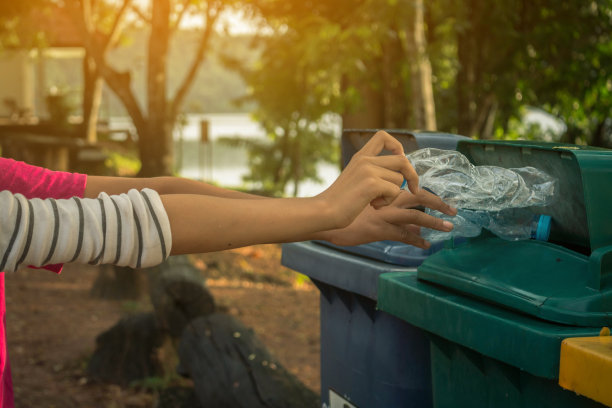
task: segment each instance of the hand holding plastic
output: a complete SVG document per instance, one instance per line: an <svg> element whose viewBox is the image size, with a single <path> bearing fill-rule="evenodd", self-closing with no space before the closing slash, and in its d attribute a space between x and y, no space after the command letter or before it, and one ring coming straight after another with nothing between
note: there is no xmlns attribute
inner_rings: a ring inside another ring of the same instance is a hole
<svg viewBox="0 0 612 408"><path fill-rule="evenodd" d="M376 209L368 204L353 222L347 227L329 232L325 239L337 245L346 246L352 246L377 241L397 241L426 249L430 246L420 235L420 227L430 228L434 230L449 231L452 227L450 223L445 224L441 218L432 216L425 213L417 208L424 207L439 211L440 214L455 215L457 211L443 202L440 198L425 190L420 190L416 195L403 190L390 205Z"/></svg>

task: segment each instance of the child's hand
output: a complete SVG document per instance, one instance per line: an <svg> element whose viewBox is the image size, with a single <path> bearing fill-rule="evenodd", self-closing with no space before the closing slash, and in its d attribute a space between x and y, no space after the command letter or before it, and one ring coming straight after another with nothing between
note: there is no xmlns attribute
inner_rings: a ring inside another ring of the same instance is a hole
<svg viewBox="0 0 612 408"><path fill-rule="evenodd" d="M329 231L324 238L329 241L338 245L358 245L370 242L385 240L398 241L426 249L431 245L420 236L420 227L425 227L443 231L449 231L453 229L453 225L423 212L415 208L424 207L431 208L452 216L456 215L457 210L446 204L437 196L425 190L420 190L416 195L406 191L402 191L391 205L376 209L368 205L364 209L350 225L341 229Z"/></svg>
<svg viewBox="0 0 612 408"><path fill-rule="evenodd" d="M378 131L362 149L354 155L349 163L334 183L317 197L326 201L334 218L337 228L347 227L368 205L378 209L391 204L401 192L400 186L406 178L409 189L416 195L418 192L418 176L405 155L401 143L386 132ZM384 149L391 151L393 155L377 156Z"/></svg>

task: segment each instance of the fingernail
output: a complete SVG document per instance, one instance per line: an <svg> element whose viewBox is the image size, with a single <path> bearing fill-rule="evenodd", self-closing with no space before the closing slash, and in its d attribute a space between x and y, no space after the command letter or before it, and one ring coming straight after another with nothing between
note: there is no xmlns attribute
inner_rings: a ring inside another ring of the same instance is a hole
<svg viewBox="0 0 612 408"><path fill-rule="evenodd" d="M451 223L447 221L443 221L443 226L445 230L450 231L454 228L454 225Z"/></svg>

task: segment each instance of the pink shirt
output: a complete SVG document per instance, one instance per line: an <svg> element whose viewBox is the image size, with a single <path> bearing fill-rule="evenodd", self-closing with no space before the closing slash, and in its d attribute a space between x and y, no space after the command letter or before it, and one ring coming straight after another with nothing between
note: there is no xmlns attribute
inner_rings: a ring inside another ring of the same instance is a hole
<svg viewBox="0 0 612 408"><path fill-rule="evenodd" d="M83 197L86 184L86 175L82 174L53 171L0 157L0 191L6 190L22 194L27 198L69 198L73 196ZM6 310L4 284L4 273L0 271L0 408L14 408L12 383L6 345L5 316ZM62 265L51 265L44 268L59 273Z"/></svg>

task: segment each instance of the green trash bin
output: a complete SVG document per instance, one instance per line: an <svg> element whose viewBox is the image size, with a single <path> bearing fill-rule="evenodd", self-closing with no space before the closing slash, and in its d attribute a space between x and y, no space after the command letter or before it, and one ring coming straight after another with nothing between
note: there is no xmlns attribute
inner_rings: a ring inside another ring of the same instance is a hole
<svg viewBox="0 0 612 408"><path fill-rule="evenodd" d="M435 408L452 407L602 407L599 403L561 388L558 384L560 345L564 338L597 335L602 326L612 326L612 219L609 208L612 203L612 151L579 146L525 142L460 141L458 147L475 165L495 165L508 168L527 166L537 167L559 178L559 199L541 212L552 215L551 237L549 243L532 240L508 242L487 233L454 247L444 249L428 258L418 269L416 274L389 273L379 276L378 308L424 330L430 339L433 404Z"/></svg>

